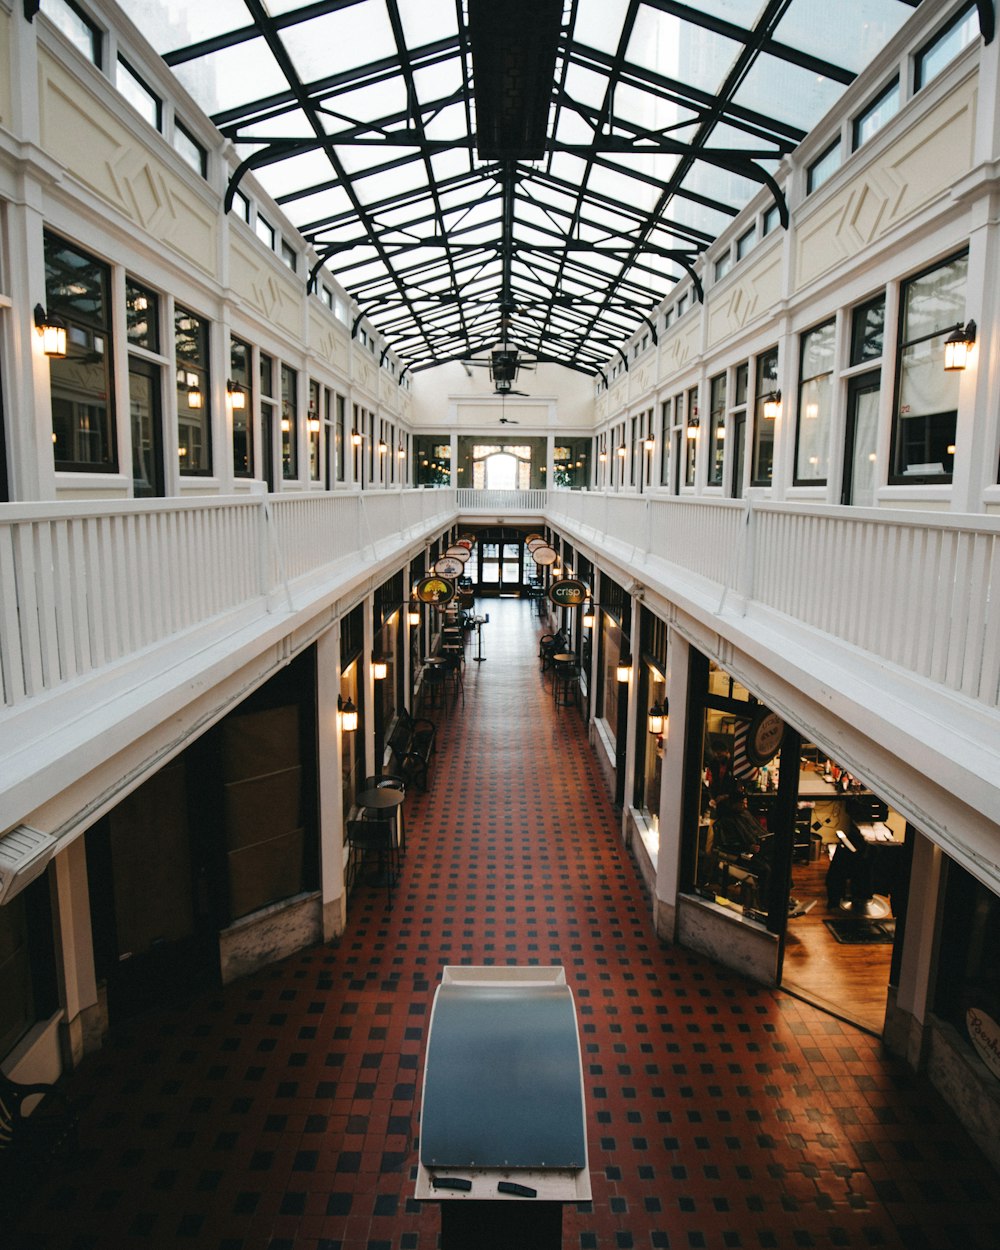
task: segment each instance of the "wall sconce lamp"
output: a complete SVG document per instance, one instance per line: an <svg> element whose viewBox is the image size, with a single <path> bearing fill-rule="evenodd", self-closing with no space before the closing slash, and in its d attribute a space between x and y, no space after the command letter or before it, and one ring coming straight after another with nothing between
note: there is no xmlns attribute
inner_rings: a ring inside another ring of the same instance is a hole
<svg viewBox="0 0 1000 1250"><path fill-rule="evenodd" d="M949 371L963 371L966 367L969 353L976 339L977 326L974 320L969 320L964 327L959 322L951 333L945 340L945 351L944 370Z"/></svg>
<svg viewBox="0 0 1000 1250"><path fill-rule="evenodd" d="M387 661L384 658L373 656L372 661L372 673L374 680L381 681L387 677L388 669Z"/></svg>
<svg viewBox="0 0 1000 1250"><path fill-rule="evenodd" d="M338 694L338 713L340 717L341 727L344 732L353 732L357 730L358 726L358 712L350 697L346 701Z"/></svg>
<svg viewBox="0 0 1000 1250"><path fill-rule="evenodd" d="M616 667L616 679L618 683L623 684L628 683L631 677L632 671L632 663L630 655L622 655L619 660Z"/></svg>
<svg viewBox="0 0 1000 1250"><path fill-rule="evenodd" d="M189 387L187 394L187 403L189 408L197 410L203 408L203 396L199 387L196 385Z"/></svg>
<svg viewBox="0 0 1000 1250"><path fill-rule="evenodd" d="M307 429L310 434L319 434L321 426L320 418L315 417L310 417L307 421Z"/></svg>
<svg viewBox="0 0 1000 1250"><path fill-rule="evenodd" d="M407 610L406 616L409 627L418 627L420 624L421 616L419 607L416 605L411 605Z"/></svg>
<svg viewBox="0 0 1000 1250"><path fill-rule="evenodd" d="M405 448L402 444L400 444L397 451L397 456L401 459L405 458L406 453Z"/></svg>
<svg viewBox="0 0 1000 1250"><path fill-rule="evenodd" d="M593 629L596 621L596 616L595 609L593 604L588 603L583 606L581 621L583 628L588 629Z"/></svg>
<svg viewBox="0 0 1000 1250"><path fill-rule="evenodd" d="M599 453L598 458L600 463L604 464L607 460L607 453L603 451Z"/></svg>
<svg viewBox="0 0 1000 1250"><path fill-rule="evenodd" d="M655 440L648 436L644 441L643 445L646 452L653 452L655 445Z"/></svg>
<svg viewBox="0 0 1000 1250"><path fill-rule="evenodd" d="M246 407L246 392L231 379L227 381L227 395L229 400L230 406L233 411L244 410Z"/></svg>
<svg viewBox="0 0 1000 1250"><path fill-rule="evenodd" d="M67 328L62 319L56 316L48 316L41 304L36 304L34 311L34 324L42 340L44 355L54 358L64 358L67 354Z"/></svg>
<svg viewBox="0 0 1000 1250"><path fill-rule="evenodd" d="M357 429L353 429L351 435L351 439L352 445L356 447L361 445L362 441L362 434Z"/></svg>
<svg viewBox="0 0 1000 1250"><path fill-rule="evenodd" d="M780 390L775 390L763 396L763 405L762 414L765 419L774 420L780 416L781 412L781 402L782 398Z"/></svg>
<svg viewBox="0 0 1000 1250"><path fill-rule="evenodd" d="M693 440L697 438L699 429L699 419L696 417L690 419L686 427L686 439Z"/></svg>
<svg viewBox="0 0 1000 1250"><path fill-rule="evenodd" d="M386 454L388 450L388 445L384 440L380 440L378 444L378 451L380 456Z"/></svg>
<svg viewBox="0 0 1000 1250"><path fill-rule="evenodd" d="M650 707L648 714L648 732L652 735L658 737L665 735L668 718L668 701L665 697L662 703L656 702Z"/></svg>
<svg viewBox="0 0 1000 1250"><path fill-rule="evenodd" d="M618 456L622 458L626 457L627 453L627 445L623 442L619 444L616 450Z"/></svg>

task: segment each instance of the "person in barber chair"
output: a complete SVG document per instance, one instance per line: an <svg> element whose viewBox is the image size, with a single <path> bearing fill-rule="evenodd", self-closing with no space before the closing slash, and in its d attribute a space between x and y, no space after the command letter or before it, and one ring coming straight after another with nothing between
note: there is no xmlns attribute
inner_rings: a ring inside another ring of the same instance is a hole
<svg viewBox="0 0 1000 1250"><path fill-rule="evenodd" d="M712 781L713 833L712 850L728 863L750 874L756 881L758 895L763 896L766 892L769 869L768 853L772 836L748 810L745 788L730 772L727 761L719 760Z"/></svg>

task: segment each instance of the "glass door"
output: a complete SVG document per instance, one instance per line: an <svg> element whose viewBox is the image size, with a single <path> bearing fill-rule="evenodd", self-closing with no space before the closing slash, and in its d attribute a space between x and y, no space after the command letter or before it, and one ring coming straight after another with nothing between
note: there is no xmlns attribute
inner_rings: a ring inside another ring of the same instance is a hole
<svg viewBox="0 0 1000 1250"><path fill-rule="evenodd" d="M129 365L129 378L134 498L164 497L165 485L160 407L160 371L158 366L131 357Z"/></svg>
<svg viewBox="0 0 1000 1250"><path fill-rule="evenodd" d="M877 429L880 394L880 373L876 371L850 379L848 393L844 471L841 499L842 504L866 507L875 506L875 470Z"/></svg>
<svg viewBox="0 0 1000 1250"><path fill-rule="evenodd" d="M522 570L522 546L520 540L506 541L481 541L480 546L479 589L485 594L511 594L520 593L524 580Z"/></svg>

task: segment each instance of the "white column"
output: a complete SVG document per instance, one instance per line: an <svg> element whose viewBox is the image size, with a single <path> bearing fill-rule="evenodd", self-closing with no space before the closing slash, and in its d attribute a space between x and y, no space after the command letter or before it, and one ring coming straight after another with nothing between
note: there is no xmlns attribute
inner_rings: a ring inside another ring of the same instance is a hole
<svg viewBox="0 0 1000 1250"><path fill-rule="evenodd" d="M687 641L671 629L668 654L667 693L669 704L669 718L662 771L659 818L659 843L654 904L654 922L658 936L671 942L675 936L683 831L684 766L685 746L688 732L687 697L691 648Z"/></svg>
<svg viewBox="0 0 1000 1250"><path fill-rule="evenodd" d="M346 918L346 901L344 885L344 850L342 748L338 712L338 698L340 686L340 626L339 621L317 639L317 747L320 883L324 942L342 933Z"/></svg>
<svg viewBox="0 0 1000 1250"><path fill-rule="evenodd" d="M943 871L945 859L941 849L918 833L914 838L906 916L906 923L895 1006L908 1022L908 1034L903 1048L906 1059L915 1065L920 1056L920 1042L930 1003L932 974L934 969L937 925L943 891Z"/></svg>
<svg viewBox="0 0 1000 1250"><path fill-rule="evenodd" d="M65 1015L63 1043L65 1060L75 1067L85 1053L98 1047L103 1021L93 1017L98 1001L84 837L72 841L54 860L54 905L58 938L57 969Z"/></svg>

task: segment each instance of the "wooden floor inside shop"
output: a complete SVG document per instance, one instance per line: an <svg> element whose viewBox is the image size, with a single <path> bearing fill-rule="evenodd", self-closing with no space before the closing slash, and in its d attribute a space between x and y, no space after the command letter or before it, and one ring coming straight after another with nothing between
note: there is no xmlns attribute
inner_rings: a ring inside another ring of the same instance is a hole
<svg viewBox="0 0 1000 1250"><path fill-rule="evenodd" d="M892 949L893 918L890 910L859 936L877 940L839 941L827 923L851 919L851 913L839 907L828 907L825 880L830 860L824 855L816 861L793 864L793 896L801 908L809 907L808 912L789 918L782 977L782 987L866 1029L881 1034L884 1019ZM876 898L876 909L880 903L888 907L887 901Z"/></svg>

